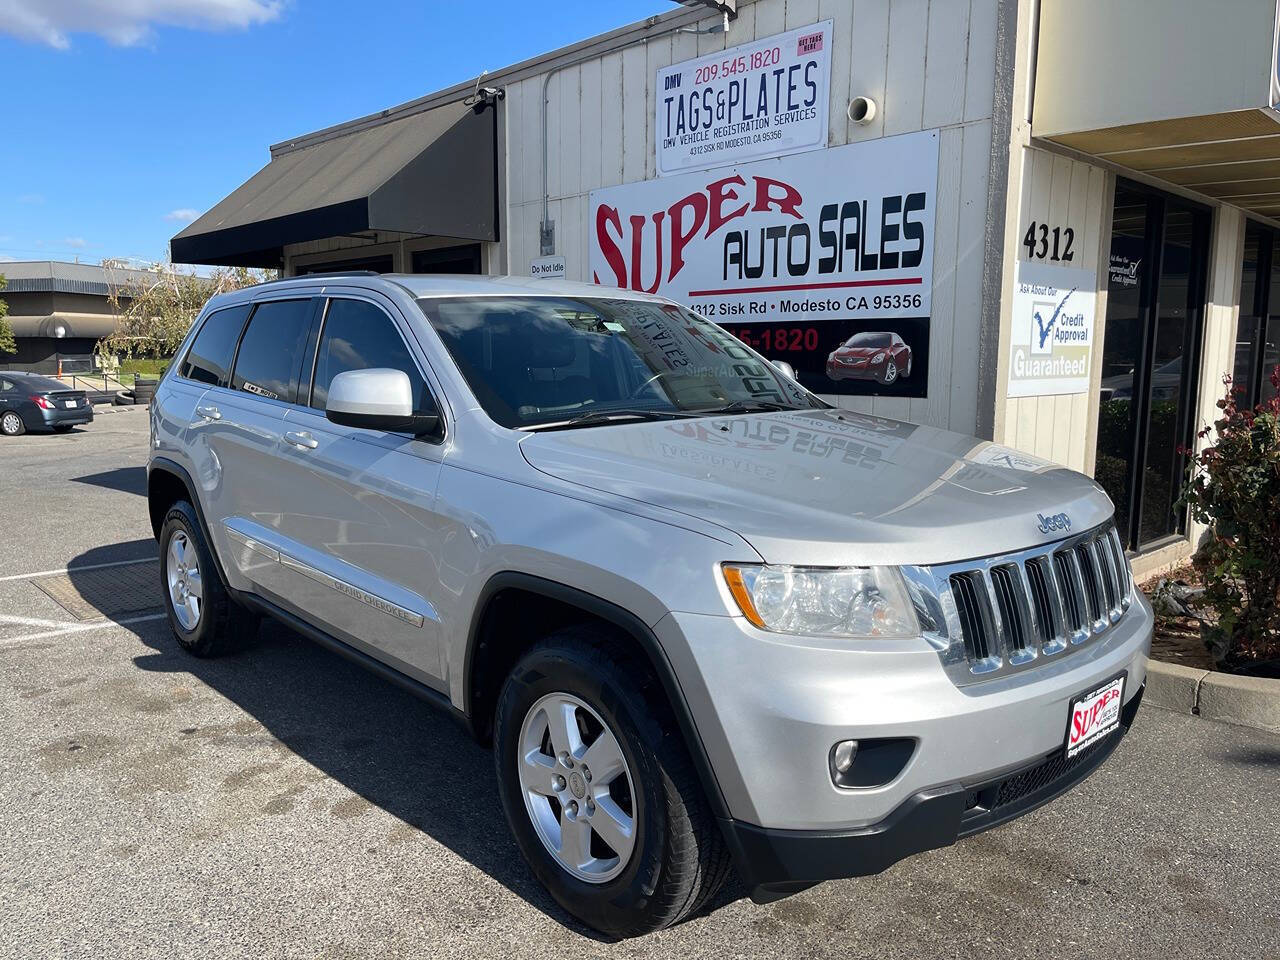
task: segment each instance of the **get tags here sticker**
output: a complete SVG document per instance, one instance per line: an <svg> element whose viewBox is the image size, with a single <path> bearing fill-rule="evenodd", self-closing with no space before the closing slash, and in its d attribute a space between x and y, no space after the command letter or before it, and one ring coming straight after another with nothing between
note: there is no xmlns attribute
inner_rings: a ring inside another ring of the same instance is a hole
<svg viewBox="0 0 1280 960"><path fill-rule="evenodd" d="M1125 676L1122 674L1097 689L1076 698L1071 702L1066 744L1066 754L1069 759L1118 728L1123 700Z"/></svg>

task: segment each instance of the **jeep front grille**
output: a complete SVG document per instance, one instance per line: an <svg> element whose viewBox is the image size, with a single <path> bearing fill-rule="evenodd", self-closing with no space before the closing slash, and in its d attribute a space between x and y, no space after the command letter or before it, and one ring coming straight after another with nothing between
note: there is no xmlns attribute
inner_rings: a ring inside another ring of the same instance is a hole
<svg viewBox="0 0 1280 960"><path fill-rule="evenodd" d="M936 646L949 673L960 684L1003 675L1040 660L1070 653L1110 630L1130 607L1132 586L1129 566L1113 523L1028 551L941 566L903 568L927 638Z"/></svg>

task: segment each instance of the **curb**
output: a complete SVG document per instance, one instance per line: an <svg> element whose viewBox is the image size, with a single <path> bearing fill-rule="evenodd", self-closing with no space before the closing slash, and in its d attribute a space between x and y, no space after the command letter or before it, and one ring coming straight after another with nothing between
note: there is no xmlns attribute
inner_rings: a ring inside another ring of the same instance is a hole
<svg viewBox="0 0 1280 960"><path fill-rule="evenodd" d="M1197 715L1203 718L1280 733L1280 680L1232 675L1150 660L1148 664L1146 702L1184 714Z"/></svg>

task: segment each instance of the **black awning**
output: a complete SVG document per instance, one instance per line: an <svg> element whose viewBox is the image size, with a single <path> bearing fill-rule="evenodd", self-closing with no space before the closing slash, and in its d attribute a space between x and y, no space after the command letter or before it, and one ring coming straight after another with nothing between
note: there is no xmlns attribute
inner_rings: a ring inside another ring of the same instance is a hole
<svg viewBox="0 0 1280 960"><path fill-rule="evenodd" d="M276 153L258 173L171 240L171 259L177 263L280 267L284 245L368 231L389 231L484 241L498 240L498 174L496 108L482 103L474 107L452 104Z"/></svg>

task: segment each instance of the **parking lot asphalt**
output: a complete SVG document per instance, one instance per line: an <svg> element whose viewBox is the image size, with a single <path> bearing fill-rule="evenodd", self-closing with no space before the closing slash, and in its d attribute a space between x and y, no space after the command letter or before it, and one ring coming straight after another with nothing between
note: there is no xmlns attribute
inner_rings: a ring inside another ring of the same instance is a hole
<svg viewBox="0 0 1280 960"><path fill-rule="evenodd" d="M101 418L64 436L0 437L0 956L9 957L870 957L1280 957L1280 736L1146 708L1109 763L1072 793L1012 824L899 864L881 876L832 882L768 906L754 906L734 884L703 914L662 933L617 944L598 940L555 906L526 869L502 819L490 754L430 707L279 626L265 625L255 645L224 660L198 661L178 651L156 607L117 615L121 622L75 619L29 576L72 566L72 582L88 566L156 556L145 508L146 415L135 411Z"/></svg>

